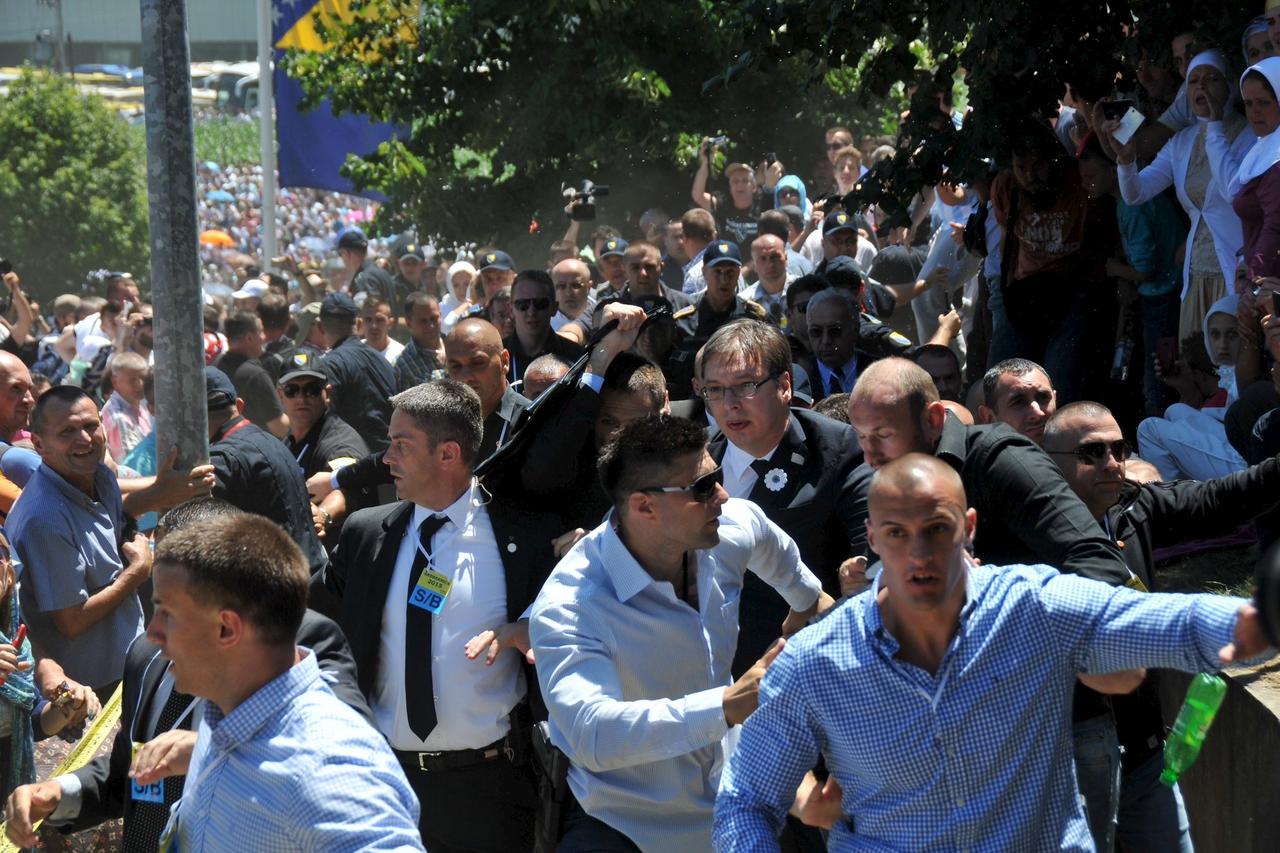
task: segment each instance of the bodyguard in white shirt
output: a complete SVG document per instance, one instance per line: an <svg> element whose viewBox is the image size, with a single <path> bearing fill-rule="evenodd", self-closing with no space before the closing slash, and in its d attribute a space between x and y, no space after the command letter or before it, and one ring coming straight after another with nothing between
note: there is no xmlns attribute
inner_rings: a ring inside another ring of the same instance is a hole
<svg viewBox="0 0 1280 853"><path fill-rule="evenodd" d="M752 503L727 498L720 469L707 453L705 431L690 421L654 414L627 425L604 451L600 461L601 480L614 503L613 512L560 562L534 603L529 628L554 743L570 758L569 787L577 803L567 805L558 851L708 850L714 801L724 754L722 740L755 709L758 684L779 643L736 683L729 674L738 632L738 602L745 572L753 571L778 591L793 609L778 634L791 633L833 602L801 560L795 544Z"/></svg>
<svg viewBox="0 0 1280 853"><path fill-rule="evenodd" d="M339 621L351 643L361 689L367 698L378 730L387 738L422 805L420 828L426 847L433 852L462 850L504 853L531 848L536 793L527 755L528 722L515 712L524 701L532 670L526 675L527 625L519 620L553 563L550 532L559 529L554 521L495 499L472 477L482 438L480 401L473 389L448 379L418 385L392 398L390 444L385 457L401 502L357 512L347 520L323 582L343 602Z"/></svg>

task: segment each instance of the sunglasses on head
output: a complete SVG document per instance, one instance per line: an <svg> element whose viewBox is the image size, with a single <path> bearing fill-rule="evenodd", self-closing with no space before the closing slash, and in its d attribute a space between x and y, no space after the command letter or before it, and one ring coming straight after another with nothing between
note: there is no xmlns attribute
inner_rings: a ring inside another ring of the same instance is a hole
<svg viewBox="0 0 1280 853"><path fill-rule="evenodd" d="M1100 440L1081 443L1074 450L1064 451L1047 451L1052 455L1074 455L1081 462L1088 465L1097 465L1103 463L1109 454L1121 463L1128 460L1132 454L1132 449L1126 441L1124 439L1108 442Z"/></svg>
<svg viewBox="0 0 1280 853"><path fill-rule="evenodd" d="M299 394L309 398L314 398L319 397L324 387L318 383L312 383L302 384L290 383L283 386L282 390L287 399L295 399Z"/></svg>
<svg viewBox="0 0 1280 853"><path fill-rule="evenodd" d="M718 486L722 485L724 480L722 468L718 465L715 469L697 478L689 486L681 487L666 486L641 488L636 490L642 492L679 493L689 493L694 500L703 503L709 501L716 492Z"/></svg>
<svg viewBox="0 0 1280 853"><path fill-rule="evenodd" d="M532 309L543 311L548 310L551 304L551 300L545 297L533 298L515 299L512 303L516 309L523 312Z"/></svg>

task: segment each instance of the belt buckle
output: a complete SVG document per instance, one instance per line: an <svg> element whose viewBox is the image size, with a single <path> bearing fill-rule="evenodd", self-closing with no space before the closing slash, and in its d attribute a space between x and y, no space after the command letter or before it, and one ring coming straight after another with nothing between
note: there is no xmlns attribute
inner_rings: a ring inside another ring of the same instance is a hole
<svg viewBox="0 0 1280 853"><path fill-rule="evenodd" d="M418 762L418 767L421 772L435 772L435 768L428 766L428 761L436 761L441 757L441 753L435 752L417 752Z"/></svg>

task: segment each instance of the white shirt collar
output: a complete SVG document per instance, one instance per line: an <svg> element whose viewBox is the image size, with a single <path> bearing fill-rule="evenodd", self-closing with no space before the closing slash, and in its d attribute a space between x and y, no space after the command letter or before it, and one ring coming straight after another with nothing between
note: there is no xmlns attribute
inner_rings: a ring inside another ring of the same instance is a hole
<svg viewBox="0 0 1280 853"><path fill-rule="evenodd" d="M777 448L777 444L761 457L754 457L730 441L726 441L726 449L722 462L726 483L737 483L751 468L752 463L758 459L770 459Z"/></svg>
<svg viewBox="0 0 1280 853"><path fill-rule="evenodd" d="M482 505L478 491L478 481L473 477L467 490L455 501L441 513L416 504L411 522L411 530L417 531L422 523L430 516L440 514L444 515L458 530L465 529L473 507Z"/></svg>

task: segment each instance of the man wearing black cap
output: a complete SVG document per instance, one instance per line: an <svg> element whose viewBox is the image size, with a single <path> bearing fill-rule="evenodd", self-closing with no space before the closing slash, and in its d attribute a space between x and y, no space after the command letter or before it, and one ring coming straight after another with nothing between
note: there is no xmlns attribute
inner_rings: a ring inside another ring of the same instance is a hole
<svg viewBox="0 0 1280 853"><path fill-rule="evenodd" d="M280 525L300 547L313 573L318 572L326 562L326 555L316 536L304 477L297 461L282 442L242 417L244 403L236 395L235 387L225 373L213 367L205 367L205 375L208 411L209 453L215 476L214 494L243 510L264 516Z"/></svg>
<svg viewBox="0 0 1280 853"><path fill-rule="evenodd" d="M513 285L516 273L516 267L510 255L500 250L490 250L477 257L477 269L481 284L480 304L485 307L496 292Z"/></svg>
<svg viewBox="0 0 1280 853"><path fill-rule="evenodd" d="M434 277L434 268L427 265L427 249L413 239L400 243L396 251L396 263L397 271L393 279L397 298L393 302L393 310L399 311L398 307L413 292L424 291L435 296L438 291ZM428 277L428 270L433 274Z"/></svg>
<svg viewBox="0 0 1280 853"><path fill-rule="evenodd" d="M597 289L597 299L621 293L626 284L626 272L624 260L625 254L629 245L627 241L619 237L612 237L605 240L601 245L601 254L597 261L599 269L606 282Z"/></svg>
<svg viewBox="0 0 1280 853"><path fill-rule="evenodd" d="M759 320L769 320L768 312L758 303L738 295L742 264L740 252L736 244L725 240L719 240L708 245L702 253L702 272L707 288L693 297L693 304L678 310L673 315L680 337L664 369L674 392L692 386L695 354L715 331L732 320L743 317Z"/></svg>
<svg viewBox="0 0 1280 853"><path fill-rule="evenodd" d="M326 297L321 306L319 319L329 351L319 360L320 370L327 375L332 389L332 407L335 413L354 428L375 451L386 448L391 406L388 399L395 393L395 375L392 367L381 354L354 335L357 311L351 296L336 292Z"/></svg>
<svg viewBox="0 0 1280 853"><path fill-rule="evenodd" d="M351 426L329 410L330 396L327 376L315 367L289 369L278 381L277 390L281 404L289 416L289 432L284 439L285 446L296 459L306 478L320 471L331 471L362 458L369 453L368 445Z"/></svg>
<svg viewBox="0 0 1280 853"><path fill-rule="evenodd" d="M550 276L541 270L526 270L518 275L513 287L512 302L515 312L515 333L504 340L503 345L509 354L508 369L508 381L515 383L533 360L545 354L552 354L571 364L582 355L583 349L555 332L550 324L555 304L555 286Z"/></svg>
<svg viewBox="0 0 1280 853"><path fill-rule="evenodd" d="M337 250L348 277L348 292L353 296L362 293L371 293L380 297L392 304L400 304L396 297L396 286L389 273L374 263L368 256L368 241L364 233L358 228L350 228L338 237Z"/></svg>

